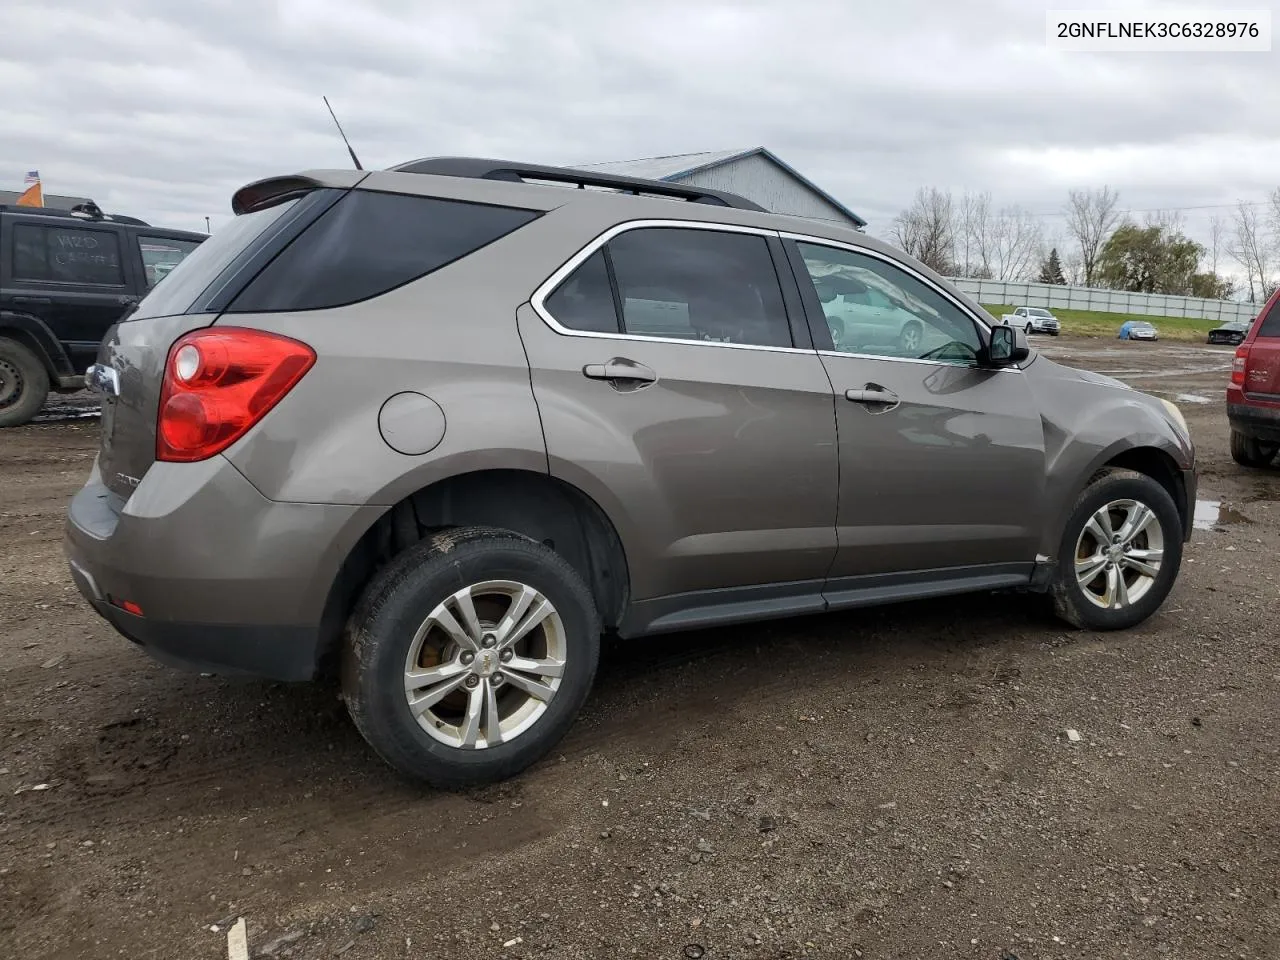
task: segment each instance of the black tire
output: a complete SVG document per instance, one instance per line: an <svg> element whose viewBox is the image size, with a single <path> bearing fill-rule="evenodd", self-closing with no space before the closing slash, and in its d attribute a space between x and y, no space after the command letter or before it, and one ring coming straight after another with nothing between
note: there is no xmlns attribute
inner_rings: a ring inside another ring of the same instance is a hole
<svg viewBox="0 0 1280 960"><path fill-rule="evenodd" d="M39 357L22 343L0 335L0 428L18 426L29 422L42 408L48 395L50 383L48 373Z"/></svg>
<svg viewBox="0 0 1280 960"><path fill-rule="evenodd" d="M1280 445L1264 443L1233 429L1230 433L1230 450L1233 459L1240 465L1253 468L1268 467L1275 459Z"/></svg>
<svg viewBox="0 0 1280 960"><path fill-rule="evenodd" d="M1027 336L1030 336L1033 332L1033 327L1031 324L1027 324L1024 331Z"/></svg>
<svg viewBox="0 0 1280 960"><path fill-rule="evenodd" d="M565 560L547 546L508 531L469 526L438 532L401 554L369 583L347 624L342 671L343 695L356 726L378 755L407 778L444 789L455 789L510 778L544 756L566 734L590 691L598 664L601 626L592 596L582 579ZM530 586L552 603L563 625L566 648L564 672L558 689L534 724L511 740L478 749L447 745L428 734L411 713L405 693L405 665L415 634L437 605L461 588L491 580L509 580Z"/></svg>
<svg viewBox="0 0 1280 960"><path fill-rule="evenodd" d="M1080 495L1065 526L1059 545L1057 565L1050 590L1056 615L1076 627L1097 630L1118 630L1133 627L1150 617L1165 600L1176 579L1181 563L1183 547L1183 527L1176 505L1164 487L1147 475L1127 470L1112 470L1096 476ZM1083 530L1093 515L1108 503L1116 500L1133 500L1146 506L1154 513L1162 538L1163 557L1157 574L1148 588L1136 602L1117 608L1105 608L1089 599L1076 577L1076 550Z"/></svg>

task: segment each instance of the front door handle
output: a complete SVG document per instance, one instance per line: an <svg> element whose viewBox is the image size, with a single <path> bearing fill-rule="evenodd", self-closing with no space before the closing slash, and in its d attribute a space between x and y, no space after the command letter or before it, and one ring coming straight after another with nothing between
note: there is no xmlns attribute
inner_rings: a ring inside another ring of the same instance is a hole
<svg viewBox="0 0 1280 960"><path fill-rule="evenodd" d="M845 396L847 400L866 406L874 412L885 412L899 405L900 399L896 394L880 385L873 383L868 383L861 389L846 389Z"/></svg>
<svg viewBox="0 0 1280 960"><path fill-rule="evenodd" d="M604 363L585 365L582 369L583 375L589 379L610 381L616 386L643 386L657 381L657 374L648 367L625 358L616 357Z"/></svg>
<svg viewBox="0 0 1280 960"><path fill-rule="evenodd" d="M19 295L11 297L11 301L15 303L32 304L40 304L45 305L53 303L50 297L28 296Z"/></svg>

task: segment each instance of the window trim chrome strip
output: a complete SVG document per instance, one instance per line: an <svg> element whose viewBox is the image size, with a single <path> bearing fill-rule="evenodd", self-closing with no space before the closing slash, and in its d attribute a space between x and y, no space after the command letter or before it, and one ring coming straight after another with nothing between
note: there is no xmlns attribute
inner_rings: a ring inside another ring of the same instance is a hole
<svg viewBox="0 0 1280 960"><path fill-rule="evenodd" d="M529 300L530 306L548 327L560 335L629 342L667 343L779 353L801 354L923 364L947 367L989 370L996 373L1023 373L1021 367L988 368L966 363L823 350L812 348L782 347L748 344L738 344L636 334L576 330L561 325L546 307L546 299L569 275L613 238L630 230L650 228L674 228L701 229L762 236L832 247L870 256L904 271L932 289L990 334L991 326L977 317L963 304L906 264L880 252L856 245L795 232L714 222L647 218L614 224L583 246L536 288Z"/></svg>

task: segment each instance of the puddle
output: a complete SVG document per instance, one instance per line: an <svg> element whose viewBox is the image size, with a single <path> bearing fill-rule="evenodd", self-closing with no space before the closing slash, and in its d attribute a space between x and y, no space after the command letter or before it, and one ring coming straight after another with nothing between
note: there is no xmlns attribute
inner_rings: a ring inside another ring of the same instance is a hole
<svg viewBox="0 0 1280 960"><path fill-rule="evenodd" d="M1253 522L1249 517L1229 506L1223 506L1221 501L1197 499L1195 506L1193 520L1194 528L1202 530L1211 530L1220 525Z"/></svg>
<svg viewBox="0 0 1280 960"><path fill-rule="evenodd" d="M1195 394L1185 393L1175 395L1175 402L1183 403L1204 404L1208 404L1214 402L1209 398Z"/></svg>

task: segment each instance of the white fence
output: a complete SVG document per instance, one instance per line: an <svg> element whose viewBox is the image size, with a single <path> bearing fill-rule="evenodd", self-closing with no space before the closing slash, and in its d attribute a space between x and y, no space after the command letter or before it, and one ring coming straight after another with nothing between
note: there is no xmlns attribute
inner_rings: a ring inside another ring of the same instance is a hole
<svg viewBox="0 0 1280 960"><path fill-rule="evenodd" d="M1044 307L1163 317L1191 317L1223 322L1233 320L1250 321L1256 316L1261 307L1255 304L1169 295L1133 293L1096 288L1065 286L1051 284L951 278L958 288L982 304Z"/></svg>

